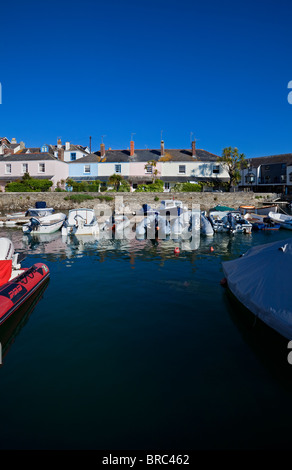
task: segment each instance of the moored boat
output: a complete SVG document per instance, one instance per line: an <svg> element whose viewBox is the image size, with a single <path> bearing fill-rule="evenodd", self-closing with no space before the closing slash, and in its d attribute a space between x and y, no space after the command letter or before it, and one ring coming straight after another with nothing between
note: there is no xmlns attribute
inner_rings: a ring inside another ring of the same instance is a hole
<svg viewBox="0 0 292 470"><path fill-rule="evenodd" d="M73 209L69 211L68 216L65 220L62 226L61 231L62 235L95 235L99 233L99 226L93 209L83 208L78 209Z"/></svg>
<svg viewBox="0 0 292 470"><path fill-rule="evenodd" d="M4 323L19 307L23 305L26 300L40 288L49 277L49 269L44 263L36 263L29 268L22 268L20 262L20 257L19 253L14 254L14 247L12 242L8 238L2 237L0 240L0 325Z"/></svg>
<svg viewBox="0 0 292 470"><path fill-rule="evenodd" d="M292 216L286 215L281 213L277 213L269 212L269 218L273 221L279 224L280 224L281 228L292 230Z"/></svg>
<svg viewBox="0 0 292 470"><path fill-rule="evenodd" d="M52 207L47 207L46 202L44 201L38 201L35 203L35 207L31 207L26 211L25 215L33 217L33 216L40 217L46 216L51 214L54 212L54 208Z"/></svg>
<svg viewBox="0 0 292 470"><path fill-rule="evenodd" d="M201 212L200 219L200 231L202 235L209 236L213 236L214 232L214 230L211 223L206 216L205 212Z"/></svg>
<svg viewBox="0 0 292 470"><path fill-rule="evenodd" d="M36 232L42 234L48 234L53 233L57 231L61 228L63 224L66 219L66 215L62 213L58 213L40 217L31 217L29 222L23 225L22 228L23 232L26 233Z"/></svg>
<svg viewBox="0 0 292 470"><path fill-rule="evenodd" d="M269 326L288 339L292 341L292 292L290 286L290 282L292 262L292 241L290 237L289 239L254 247L250 249L243 255L237 259L221 263L225 277L222 282L240 303Z"/></svg>

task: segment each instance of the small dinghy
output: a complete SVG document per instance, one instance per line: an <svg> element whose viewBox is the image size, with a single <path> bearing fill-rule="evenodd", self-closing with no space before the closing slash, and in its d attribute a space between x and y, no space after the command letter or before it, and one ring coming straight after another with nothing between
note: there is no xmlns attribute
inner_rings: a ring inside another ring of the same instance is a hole
<svg viewBox="0 0 292 470"><path fill-rule="evenodd" d="M281 228L292 230L292 216L287 215L280 213L275 213L271 211L268 215L271 220L279 224L280 224Z"/></svg>
<svg viewBox="0 0 292 470"><path fill-rule="evenodd" d="M36 263L29 268L21 268L21 255L18 253L14 254L14 247L12 241L7 238L1 237L0 240L0 325L6 321L26 300L40 288L49 277L49 268L44 264L40 263Z"/></svg>
<svg viewBox="0 0 292 470"><path fill-rule="evenodd" d="M32 232L37 233L44 234L48 234L56 232L61 228L66 218L66 215L62 213L52 214L47 216L41 217L31 217L29 222L23 225L22 229L25 234L28 234Z"/></svg>
<svg viewBox="0 0 292 470"><path fill-rule="evenodd" d="M292 243L291 238L288 239L254 247L250 249L243 255L239 258L231 261L222 262L223 271L225 276L221 283L226 286L237 300L257 317L258 317L265 323L286 338L292 341L292 293L290 285L292 261Z"/></svg>
<svg viewBox="0 0 292 470"><path fill-rule="evenodd" d="M99 226L93 209L81 208L79 209L73 209L69 211L68 216L64 222L61 231L62 235L95 235L99 234Z"/></svg>

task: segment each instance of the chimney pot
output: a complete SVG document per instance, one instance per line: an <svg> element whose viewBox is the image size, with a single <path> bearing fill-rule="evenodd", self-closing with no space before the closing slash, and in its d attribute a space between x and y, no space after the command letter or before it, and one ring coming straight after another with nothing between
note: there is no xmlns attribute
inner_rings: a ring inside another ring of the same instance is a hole
<svg viewBox="0 0 292 470"><path fill-rule="evenodd" d="M66 150L70 150L70 142L67 141L65 144L65 148Z"/></svg>
<svg viewBox="0 0 292 470"><path fill-rule="evenodd" d="M100 153L102 158L106 157L105 156L105 144L101 143L103 144L100 144Z"/></svg>
<svg viewBox="0 0 292 470"><path fill-rule="evenodd" d="M58 139L57 143L57 147L60 148L62 147L62 144L61 139Z"/></svg>

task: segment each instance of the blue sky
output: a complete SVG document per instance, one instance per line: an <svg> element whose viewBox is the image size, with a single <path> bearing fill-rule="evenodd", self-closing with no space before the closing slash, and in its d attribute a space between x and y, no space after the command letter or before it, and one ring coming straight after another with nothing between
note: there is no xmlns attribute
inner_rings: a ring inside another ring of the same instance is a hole
<svg viewBox="0 0 292 470"><path fill-rule="evenodd" d="M24 141L27 146L39 146L44 143L56 143L58 138L77 144L87 145L92 135L92 150L98 150L103 134L106 148L128 148L132 132L136 148L159 148L161 132L167 148L190 148L191 132L197 138L197 146L219 155L225 146L235 146L248 157L292 152L292 106L288 102L288 83L292 78L292 39L291 24L292 4L288 1L234 1L140 0L83 1L79 3L53 0L41 2L29 1L1 4L1 63L2 103L0 107L0 135Z"/></svg>

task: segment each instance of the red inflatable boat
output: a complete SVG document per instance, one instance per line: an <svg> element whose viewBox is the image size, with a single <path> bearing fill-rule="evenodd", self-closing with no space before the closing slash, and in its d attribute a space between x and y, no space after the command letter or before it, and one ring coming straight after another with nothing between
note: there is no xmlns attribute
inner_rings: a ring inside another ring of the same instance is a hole
<svg viewBox="0 0 292 470"><path fill-rule="evenodd" d="M37 291L40 287L49 277L49 269L44 263L37 263L29 268L21 268L17 258L18 254L14 256L14 249L11 241L0 237L0 256L2 250L2 255L0 259L0 326L8 318L33 294Z"/></svg>

